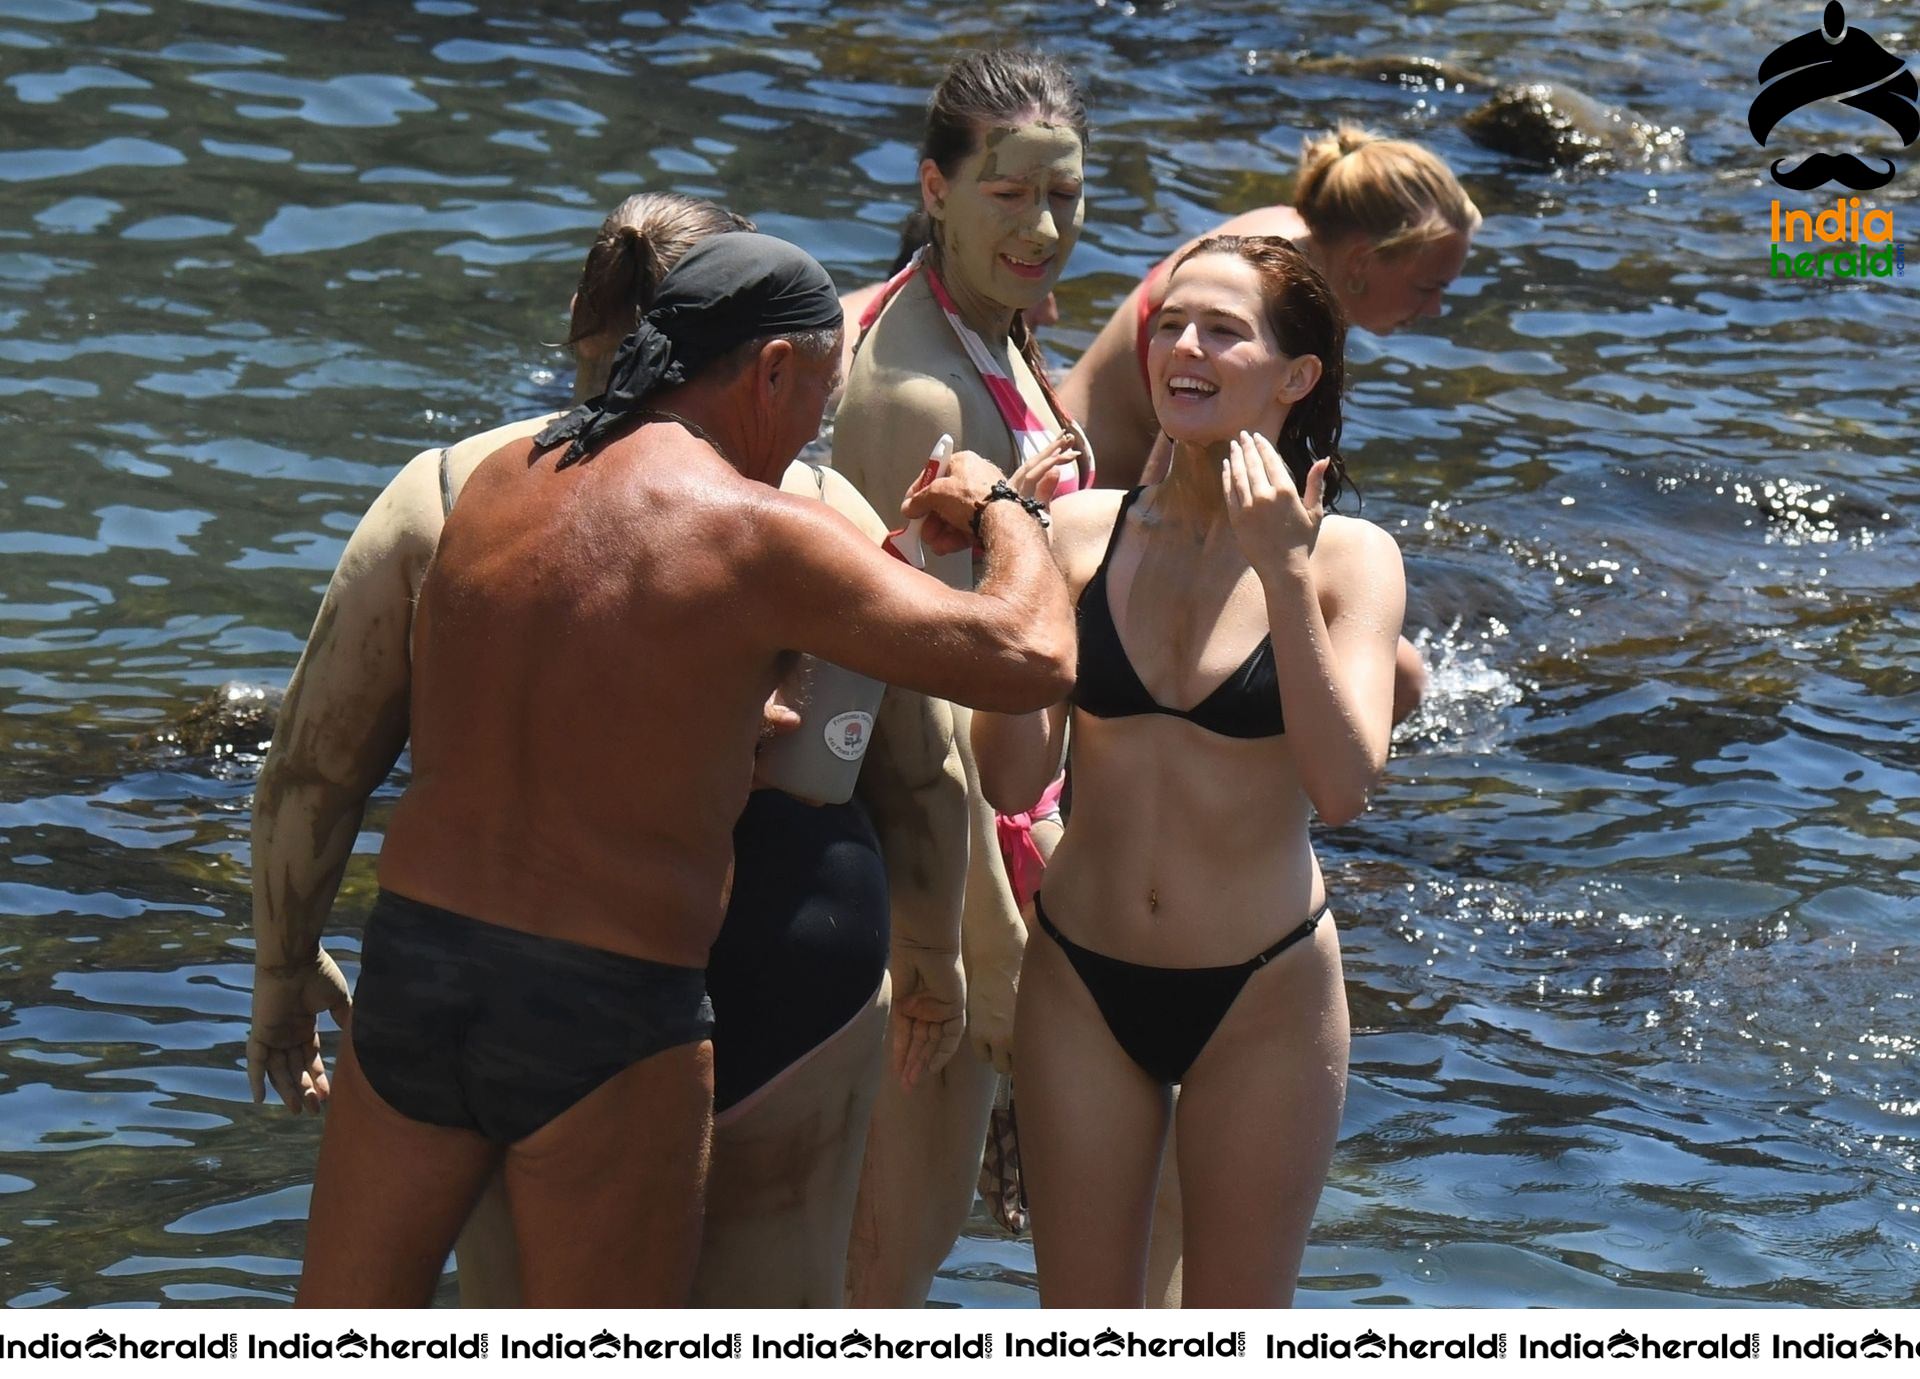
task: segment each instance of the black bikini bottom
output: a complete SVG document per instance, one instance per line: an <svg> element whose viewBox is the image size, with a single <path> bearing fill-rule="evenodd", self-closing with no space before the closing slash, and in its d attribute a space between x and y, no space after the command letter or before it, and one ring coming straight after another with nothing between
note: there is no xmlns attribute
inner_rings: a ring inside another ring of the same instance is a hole
<svg viewBox="0 0 1920 1379"><path fill-rule="evenodd" d="M486 923L382 890L366 925L351 1025L354 1052L368 1083L394 1109L415 1121L474 1130L497 1143L511 1144L538 1130L622 1070L656 1053L709 1038L714 1024L702 970L646 960Z"/></svg>
<svg viewBox="0 0 1920 1379"><path fill-rule="evenodd" d="M884 861L870 821L858 802L814 807L772 788L754 791L734 831L735 868L729 907L708 961L707 983L716 1013L714 1110L722 1113L754 1093L834 1036L869 1005L887 969L889 946L889 886Z"/></svg>
<svg viewBox="0 0 1920 1379"><path fill-rule="evenodd" d="M1037 895L1033 906L1041 928L1061 948L1088 991L1121 1049L1148 1075L1164 1086L1181 1082L1252 975L1289 948L1312 935L1327 910L1326 902L1272 946L1245 962L1226 966L1195 968L1163 968L1124 961L1084 948L1066 937L1050 921Z"/></svg>

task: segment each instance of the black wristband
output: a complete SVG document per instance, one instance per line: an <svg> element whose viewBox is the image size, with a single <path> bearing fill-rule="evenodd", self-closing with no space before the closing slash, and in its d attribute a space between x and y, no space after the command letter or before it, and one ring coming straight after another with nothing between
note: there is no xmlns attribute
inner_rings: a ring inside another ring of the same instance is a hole
<svg viewBox="0 0 1920 1379"><path fill-rule="evenodd" d="M1019 495L1004 479L1000 479L991 487L986 496L976 502L971 524L973 536L977 542L982 539L981 529L984 512L992 501L1007 500L1015 502L1036 519L1043 529L1050 526L1050 519L1044 507L1037 500Z"/></svg>

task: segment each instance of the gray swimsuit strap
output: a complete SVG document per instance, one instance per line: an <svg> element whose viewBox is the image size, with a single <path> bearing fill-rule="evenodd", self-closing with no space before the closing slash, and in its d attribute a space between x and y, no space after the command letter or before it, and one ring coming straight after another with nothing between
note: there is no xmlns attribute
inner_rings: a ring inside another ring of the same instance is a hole
<svg viewBox="0 0 1920 1379"><path fill-rule="evenodd" d="M450 462L451 452L450 447L442 449L439 455L439 468L440 488L443 506L443 518L450 516L454 503Z"/></svg>

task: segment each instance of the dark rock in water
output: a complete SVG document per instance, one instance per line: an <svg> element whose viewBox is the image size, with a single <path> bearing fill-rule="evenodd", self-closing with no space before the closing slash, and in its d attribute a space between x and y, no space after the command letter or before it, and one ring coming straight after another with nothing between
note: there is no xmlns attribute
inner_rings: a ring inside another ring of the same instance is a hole
<svg viewBox="0 0 1920 1379"><path fill-rule="evenodd" d="M1416 91L1441 90L1492 90L1498 83L1448 62L1423 55L1386 55L1373 57L1337 57L1303 60L1295 64L1295 70L1383 82Z"/></svg>
<svg viewBox="0 0 1920 1379"><path fill-rule="evenodd" d="M186 756L221 759L240 755L261 755L268 749L285 691L271 686L232 681L220 685L151 739L153 745L171 748Z"/></svg>
<svg viewBox="0 0 1920 1379"><path fill-rule="evenodd" d="M1680 470L1653 470L1643 467L1639 472L1620 470L1620 477L1629 481L1651 479L1669 515L1667 520L1684 529L1706 532L1727 532L1752 528L1756 522L1765 523L1773 540L1787 546L1867 539L1906 528L1906 521L1887 504L1836 489L1824 481L1783 475L1767 477L1715 467L1696 467Z"/></svg>
<svg viewBox="0 0 1920 1379"><path fill-rule="evenodd" d="M1603 170L1627 164L1670 165L1684 160L1684 132L1676 127L1660 128L1621 108L1606 106L1569 87L1548 83L1531 83L1506 87L1464 118L1461 125L1473 140L1491 149L1530 162L1577 170Z"/></svg>
<svg viewBox="0 0 1920 1379"><path fill-rule="evenodd" d="M1475 566L1428 552L1406 558L1407 582L1406 627L1437 627L1465 623L1481 628L1491 619L1514 626L1522 622L1527 612L1525 597L1512 583Z"/></svg>

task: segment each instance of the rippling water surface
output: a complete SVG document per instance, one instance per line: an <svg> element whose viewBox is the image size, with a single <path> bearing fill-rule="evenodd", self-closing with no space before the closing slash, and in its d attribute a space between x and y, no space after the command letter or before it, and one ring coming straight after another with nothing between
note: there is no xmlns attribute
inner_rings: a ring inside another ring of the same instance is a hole
<svg viewBox="0 0 1920 1379"><path fill-rule="evenodd" d="M848 286L882 269L911 187L920 103L955 45L1025 37L1059 49L1089 80L1096 124L1088 218L1052 347L1069 357L1152 258L1226 213L1286 196L1300 136L1344 116L1429 139L1455 164L1489 216L1445 320L1386 343L1355 334L1350 456L1371 516L1399 534L1436 685L1367 818L1320 840L1343 920L1356 1038L1347 1127L1305 1265L1309 1304L1920 1303L1920 1089L1910 936L1920 915L1920 676L1911 279L1828 288L1767 279L1765 161L1744 126L1763 52L1818 21L1817 5L1733 3L1183 3L533 3L500 18L473 4L0 0L0 691L0 1296L14 1304L284 1302L295 1278L316 1127L250 1108L241 1067L250 970L247 823L254 759L183 755L160 730L222 680L285 681L345 532L408 454L564 397L561 311L590 230L631 189L668 186L719 198L816 251ZM1290 55L1435 54L1502 78L1552 77L1688 130L1686 164L1565 179L1476 148L1454 124L1477 97L1285 69ZM980 1225L956 1249L934 1292L946 1304L1031 1304L1031 1250ZM331 946L351 960L390 789L370 818ZM1896 52L1917 45L1886 6L1854 15ZM1912 171L1878 195L1912 229Z"/></svg>

